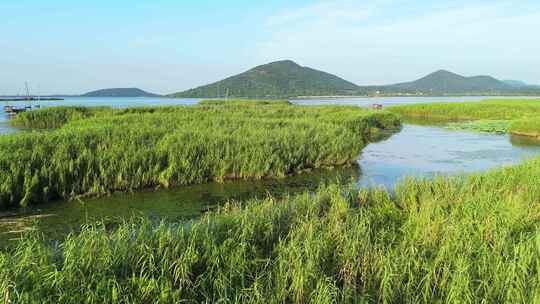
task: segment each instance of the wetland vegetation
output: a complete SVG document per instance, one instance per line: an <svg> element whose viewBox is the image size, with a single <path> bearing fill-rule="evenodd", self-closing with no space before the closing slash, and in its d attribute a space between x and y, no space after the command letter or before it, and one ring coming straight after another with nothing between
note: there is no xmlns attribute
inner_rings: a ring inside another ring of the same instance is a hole
<svg viewBox="0 0 540 304"><path fill-rule="evenodd" d="M393 107L389 110L406 118L426 121L431 122L450 122L449 128L471 130L487 132L509 133L540 138L540 99L530 99L526 100L512 99L504 100L486 100L479 102L443 103L418 104Z"/></svg>
<svg viewBox="0 0 540 304"><path fill-rule="evenodd" d="M38 232L25 235L15 248L0 251L0 300L7 302L76 303L174 303L178 302L315 303L534 303L540 302L540 182L540 157L518 165L470 175L428 179L408 179L389 190L332 184L321 185L318 190L296 195L230 203L196 221L160 224L144 219L131 219L113 227L100 223L84 225L80 233L71 235L59 242L52 242ZM46 190L62 196L136 189L147 186L170 186L233 178L255 178L278 177L312 168L350 164L379 129L390 129L400 126L395 114L348 107L301 107L279 103L210 102L194 107L171 107L117 110L109 109L48 109L21 115L16 122L29 128L45 128L51 131L5 136L0 143L3 151L10 147L24 157L11 167L8 153L0 155L3 176L14 182L2 184L2 199L16 197L15 204L37 202ZM403 117L432 121L493 124L488 129L531 132L538 124L540 101L484 101L476 105L456 104L415 105L388 108ZM17 191L6 191L17 185L16 181L25 186Z"/></svg>
<svg viewBox="0 0 540 304"><path fill-rule="evenodd" d="M315 192L277 200L271 198L226 206L189 225L152 224L144 220L129 221L111 230L99 224L86 226L80 234L70 236L61 243L49 244L38 236L27 236L13 251L0 253L0 296L7 302L30 302L36 298L41 303L148 303L203 302L284 303L372 303L534 303L540 301L540 255L538 239L540 213L538 208L540 161L534 160L514 167L495 170L484 174L431 180L409 180L399 185L393 197L383 190L367 190L333 185L323 186Z"/></svg>
<svg viewBox="0 0 540 304"><path fill-rule="evenodd" d="M285 104L279 102L262 105L245 101L224 101L223 106L205 105L190 107L167 107L120 109L102 108L52 108L20 114L13 123L29 128L39 129L46 128L49 132L34 132L0 137L0 207L25 206L62 198L68 199L83 195L99 195L119 191L128 191L150 187L166 187L232 179L250 179L279 178L306 170L349 165L353 163L362 149L380 129L397 129L401 123L393 113L366 110L355 107L304 107Z"/></svg>

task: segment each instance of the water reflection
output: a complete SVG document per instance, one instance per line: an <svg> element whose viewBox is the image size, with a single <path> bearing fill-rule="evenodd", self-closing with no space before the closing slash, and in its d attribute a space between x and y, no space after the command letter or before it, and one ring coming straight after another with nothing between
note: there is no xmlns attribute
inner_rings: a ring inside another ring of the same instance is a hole
<svg viewBox="0 0 540 304"><path fill-rule="evenodd" d="M350 183L359 180L360 171L357 165L349 168L318 170L279 180L249 181L240 181L221 183L210 183L156 191L145 191L127 194L123 193L115 194L107 197L67 202L55 202L24 210L0 214L0 242L19 237L20 233L33 227L45 233L47 238L54 239L60 239L69 232L77 229L84 223L99 221L104 221L108 223L116 223L130 217L142 216L157 220L176 221L191 219L198 217L203 213L229 201L241 201L256 198L264 198L269 195L277 197L316 189L321 183L330 182Z"/></svg>
<svg viewBox="0 0 540 304"><path fill-rule="evenodd" d="M362 176L358 182L360 186L381 185L391 189L404 178L409 176L424 177L432 177L436 175L442 175L466 173L486 170L497 167L515 164L540 154L540 146L533 141L522 138L494 134L454 131L436 127L405 124L401 132L384 141L371 144L364 149L359 159L359 163L362 169Z"/></svg>

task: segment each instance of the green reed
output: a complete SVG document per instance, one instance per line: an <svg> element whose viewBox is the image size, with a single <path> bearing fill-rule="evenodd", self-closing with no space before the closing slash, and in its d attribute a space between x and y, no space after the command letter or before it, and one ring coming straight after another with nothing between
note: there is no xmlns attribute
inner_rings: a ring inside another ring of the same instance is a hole
<svg viewBox="0 0 540 304"><path fill-rule="evenodd" d="M62 198L68 199L83 195L99 195L119 191L128 191L150 187L166 187L232 179L248 179L279 178L305 170L346 165L353 163L363 147L370 141L374 130L399 128L399 121L393 113L373 112L352 107L304 107L280 104L268 106L209 106L142 108L115 110L108 108L91 109L83 108L52 108L21 115L17 122L26 122L27 127L58 127L50 132L32 132L0 137L0 207L25 206Z"/></svg>
<svg viewBox="0 0 540 304"><path fill-rule="evenodd" d="M540 299L540 211L538 203L540 196L540 158L517 166L466 177L439 178L434 180L408 180L396 187L393 197L383 189L359 190L353 186L322 185L318 191L279 200L271 198L239 204L231 203L198 221L187 224L154 224L145 220L131 220L110 231L99 224L85 226L80 234L70 236L61 243L48 244L38 234L27 236L14 250L0 252L0 298L9 303L218 303L537 303Z"/></svg>
<svg viewBox="0 0 540 304"><path fill-rule="evenodd" d="M470 130L486 132L505 133L509 132L514 134L538 137L540 136L540 100L534 99L517 100L509 99L504 99L500 100L486 100L478 102L463 102L418 104L392 107L387 109L392 112L400 115L405 118L412 119L418 119L428 122L433 122L438 123L445 122L450 123L448 127L452 129Z"/></svg>
<svg viewBox="0 0 540 304"><path fill-rule="evenodd" d="M486 100L478 102L458 102L436 103L407 105L403 106L389 107L388 110L406 117L417 118L444 122L445 121L476 120L484 119L493 120L511 120L523 118L525 116L540 115L540 100L514 100Z"/></svg>

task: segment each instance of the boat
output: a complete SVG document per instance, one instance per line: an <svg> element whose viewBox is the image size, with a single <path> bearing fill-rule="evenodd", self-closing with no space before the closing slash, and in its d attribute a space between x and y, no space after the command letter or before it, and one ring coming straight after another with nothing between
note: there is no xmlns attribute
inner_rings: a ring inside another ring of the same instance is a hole
<svg viewBox="0 0 540 304"><path fill-rule="evenodd" d="M28 109L28 107L16 107L18 108L13 108L11 113L14 114L18 114L24 112L26 112Z"/></svg>
<svg viewBox="0 0 540 304"><path fill-rule="evenodd" d="M8 113L12 113L14 108L14 107L9 105L5 105L3 108L4 112Z"/></svg>
<svg viewBox="0 0 540 304"><path fill-rule="evenodd" d="M25 83L26 92L26 96L21 97L13 98L0 99L0 102L4 101L6 103L3 108L4 112L12 116L23 112L30 111L33 109L40 109L42 106L38 103L43 100L62 100L64 99L54 97L48 98L42 98L40 94L36 97L30 95L28 83ZM9 102L24 102L28 104L22 106L18 106L10 105ZM36 104L31 101L37 101L37 104Z"/></svg>

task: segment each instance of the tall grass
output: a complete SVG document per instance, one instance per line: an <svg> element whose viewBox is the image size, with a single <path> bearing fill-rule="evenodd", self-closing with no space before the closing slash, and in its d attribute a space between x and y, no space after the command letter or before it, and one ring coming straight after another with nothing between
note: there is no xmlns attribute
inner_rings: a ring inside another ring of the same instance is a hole
<svg viewBox="0 0 540 304"><path fill-rule="evenodd" d="M38 111L28 111L18 115L13 119L11 120L11 124L22 127L38 129L51 129L58 128L70 121L92 117L113 110L108 107L76 107L60 106L62 107L57 107L42 109Z"/></svg>
<svg viewBox="0 0 540 304"><path fill-rule="evenodd" d="M536 100L516 100L486 100L478 102L456 102L440 103L418 104L401 106L389 107L388 110L408 118L419 118L428 120L441 121L478 120L482 119L495 120L511 120L523 118L525 116L540 116L540 99Z"/></svg>
<svg viewBox="0 0 540 304"><path fill-rule="evenodd" d="M62 244L47 244L38 235L26 237L15 250L0 253L0 295L5 302L75 303L337 303L537 303L540 299L540 210L538 204L540 197L540 160L535 160L516 167L500 169L479 175L432 180L408 180L397 187L395 198L383 190L358 190L353 187L323 186L317 191L277 201L271 198L249 202L244 205L232 204L189 225L155 225L143 220L127 222L110 232L100 225L91 225L84 228L81 234L69 236Z"/></svg>
<svg viewBox="0 0 540 304"><path fill-rule="evenodd" d="M59 126L56 130L44 133L25 133L0 137L0 208L30 205L62 198L71 198L81 195L98 195L118 191L129 191L147 187L166 187L232 179L249 179L278 178L306 170L351 164L371 137L374 129L391 129L399 126L399 120L392 113L372 112L352 107L306 107L277 105L267 106L230 106L169 107L115 110L107 109L64 108L43 110L21 115L20 121L26 121L28 127Z"/></svg>
<svg viewBox="0 0 540 304"><path fill-rule="evenodd" d="M510 127L510 131L515 134L528 136L533 137L540 138L540 115L537 117L532 117L524 118L517 120L512 123Z"/></svg>
<svg viewBox="0 0 540 304"><path fill-rule="evenodd" d="M479 102L441 103L406 105L404 106L398 106L389 108L390 111L409 119L420 119L426 122L451 122L449 127L453 129L462 129L489 132L504 133L509 132L515 134L536 137L540 137L540 100L486 100Z"/></svg>

